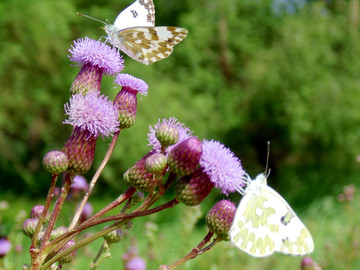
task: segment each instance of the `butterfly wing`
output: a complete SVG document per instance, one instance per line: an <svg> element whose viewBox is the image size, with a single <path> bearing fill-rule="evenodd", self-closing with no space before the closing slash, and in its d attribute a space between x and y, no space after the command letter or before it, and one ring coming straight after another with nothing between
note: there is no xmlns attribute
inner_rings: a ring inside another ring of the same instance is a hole
<svg viewBox="0 0 360 270"><path fill-rule="evenodd" d="M134 27L155 26L155 10L154 5L152 0L137 0L132 4L125 9L118 15L113 24L118 30L122 30L127 28Z"/></svg>
<svg viewBox="0 0 360 270"><path fill-rule="evenodd" d="M126 29L119 32L115 38L110 42L116 47L138 62L145 64L150 64L167 57L172 53L173 47L184 39L187 34L187 30L183 28L173 27L167 27L138 27Z"/></svg>
<svg viewBox="0 0 360 270"><path fill-rule="evenodd" d="M251 255L257 257L263 257L268 256L276 252L293 255L304 255L312 252L314 248L314 244L310 233L286 201L277 192L265 184L261 189L253 192L246 193L240 202L230 232L230 236L231 240L237 247Z"/></svg>

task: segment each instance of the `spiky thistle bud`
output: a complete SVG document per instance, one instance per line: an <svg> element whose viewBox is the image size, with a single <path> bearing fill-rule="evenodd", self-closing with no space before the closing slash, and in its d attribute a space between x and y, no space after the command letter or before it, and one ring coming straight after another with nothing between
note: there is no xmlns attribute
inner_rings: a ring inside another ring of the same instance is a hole
<svg viewBox="0 0 360 270"><path fill-rule="evenodd" d="M43 215L44 207L43 205L38 205L33 207L30 213L30 217L33 218L41 219L39 218ZM44 222L45 224L49 221L50 217L50 213L48 210L45 216Z"/></svg>
<svg viewBox="0 0 360 270"><path fill-rule="evenodd" d="M166 123L162 123L157 127L155 131L155 135L156 137L164 148L170 145L172 145L178 142L179 138L179 128L171 124Z"/></svg>
<svg viewBox="0 0 360 270"><path fill-rule="evenodd" d="M114 230L103 236L106 241L110 243L116 243L121 241L124 237L124 232L120 229L116 229L118 230Z"/></svg>
<svg viewBox="0 0 360 270"><path fill-rule="evenodd" d="M67 156L64 152L60 151L50 151L44 156L43 161L43 165L45 169L46 170L53 174L59 174L63 172L68 168L69 160Z"/></svg>
<svg viewBox="0 0 360 270"><path fill-rule="evenodd" d="M206 223L210 231L216 234L219 239L227 241L229 240L229 231L233 221L236 211L236 206L231 201L227 200L221 200L212 207L208 212L206 216Z"/></svg>
<svg viewBox="0 0 360 270"><path fill-rule="evenodd" d="M165 155L161 153L155 153L146 158L145 167L148 172L153 173L163 173L167 166L167 159Z"/></svg>
<svg viewBox="0 0 360 270"><path fill-rule="evenodd" d="M194 137L191 137L176 145L170 152L168 157L168 161L170 169L175 173L181 176L184 175L189 175L194 172L199 163L200 158L202 153L202 144L200 140Z"/></svg>
<svg viewBox="0 0 360 270"><path fill-rule="evenodd" d="M32 238L33 235L35 231L39 221L39 219L35 218L28 218L30 219L26 219L23 224L23 230L24 234L31 238Z"/></svg>
<svg viewBox="0 0 360 270"><path fill-rule="evenodd" d="M59 263L64 264L69 263L75 258L77 251L78 250L75 250L73 251L67 255L63 257L59 260ZM74 245L75 245L76 242L74 240L70 240L61 248L59 252L62 252Z"/></svg>
<svg viewBox="0 0 360 270"><path fill-rule="evenodd" d="M154 153L150 152L149 152L124 173L124 180L130 185L143 192L149 192L157 183L153 176L153 174L148 172L145 167L145 163L147 158Z"/></svg>
<svg viewBox="0 0 360 270"><path fill-rule="evenodd" d="M64 227L65 226L61 226L59 227L54 229L51 233L50 237L50 241L51 241L64 234L68 232L68 228Z"/></svg>
<svg viewBox="0 0 360 270"><path fill-rule="evenodd" d="M123 87L115 98L114 103L117 107L119 112L119 116L120 128L122 129L131 127L134 123L136 118L137 104L137 94L139 93L143 95L147 95L148 85L142 80L134 77L128 74L123 74L118 74L115 80L115 83Z"/></svg>
<svg viewBox="0 0 360 270"><path fill-rule="evenodd" d="M117 50L107 45L102 42L93 40L87 37L85 38L76 40L69 50L71 54L69 57L71 61L78 63L81 69L70 89L73 94L80 93L85 94L89 92L95 92L100 91L102 75L107 74L111 75L120 72L124 67L123 63L124 61Z"/></svg>
<svg viewBox="0 0 360 270"><path fill-rule="evenodd" d="M198 168L192 175L184 176L178 179L175 183L175 195L177 200L189 206L194 206L200 204L208 195L211 191L214 185L210 180L208 175L203 172L201 168Z"/></svg>

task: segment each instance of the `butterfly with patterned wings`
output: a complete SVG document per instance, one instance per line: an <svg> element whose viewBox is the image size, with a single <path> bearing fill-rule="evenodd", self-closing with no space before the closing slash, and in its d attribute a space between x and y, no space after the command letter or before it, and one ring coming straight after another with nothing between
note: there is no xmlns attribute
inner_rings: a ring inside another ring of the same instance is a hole
<svg viewBox="0 0 360 270"><path fill-rule="evenodd" d="M271 255L276 252L297 256L302 256L311 253L314 249L314 243L311 234L289 205L282 196L273 189L267 185L267 176L261 172L253 181L248 174L244 176L247 183L246 189L240 192L244 195L239 204L230 231L230 239L238 248L255 257L265 257Z"/></svg>
<svg viewBox="0 0 360 270"><path fill-rule="evenodd" d="M165 58L171 54L174 46L183 40L187 34L187 30L183 28L166 26L155 27L155 8L152 0L137 0L118 15L113 25L106 23L105 30L108 36L107 41L122 51L134 60L147 65Z"/></svg>

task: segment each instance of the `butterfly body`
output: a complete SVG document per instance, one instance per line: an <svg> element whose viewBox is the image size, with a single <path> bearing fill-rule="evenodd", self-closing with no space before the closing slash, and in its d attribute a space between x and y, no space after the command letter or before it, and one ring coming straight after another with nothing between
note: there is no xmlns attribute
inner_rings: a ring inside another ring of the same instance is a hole
<svg viewBox="0 0 360 270"><path fill-rule="evenodd" d="M165 26L155 27L155 10L152 0L137 0L118 15L113 25L109 24L105 25L105 32L108 34L107 41L122 51L130 57L139 62L145 64L150 64L167 57L172 53L173 47L184 39L187 34L187 30L183 28Z"/></svg>
<svg viewBox="0 0 360 270"><path fill-rule="evenodd" d="M247 187L244 192L243 197L239 204L233 223L230 230L230 240L240 249L255 257L265 257L277 252L292 255L305 255L312 252L314 248L314 244L310 233L286 201L273 189L267 185L267 177L263 174L259 174L253 181L247 174Z"/></svg>

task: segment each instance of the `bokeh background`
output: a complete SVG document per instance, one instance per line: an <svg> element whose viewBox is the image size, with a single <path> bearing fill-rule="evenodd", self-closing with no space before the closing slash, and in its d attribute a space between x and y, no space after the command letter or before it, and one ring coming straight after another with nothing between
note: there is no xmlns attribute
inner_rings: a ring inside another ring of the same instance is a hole
<svg viewBox="0 0 360 270"><path fill-rule="evenodd" d="M94 193L94 208L100 208L127 188L122 179L123 172L150 150L147 144L148 127L161 118L175 116L201 138L219 140L233 151L241 160L246 171L253 177L264 170L266 165L267 141L271 141L269 184L284 196L309 226L314 236L316 248L313 257L326 269L355 269L360 261L360 236L359 219L356 214L360 200L357 195L345 202L338 201L338 196L345 186L359 187L360 121L360 13L358 0L335 0L317 1L295 0L155 0L157 25L181 26L190 30L187 38L176 47L171 57L149 66L142 65L125 56L125 72L145 80L149 86L149 94L138 102L137 120L132 128L121 133L117 147ZM72 128L61 123L65 120L63 105L69 100L69 88L78 71L68 59L68 50L75 40L86 36L97 39L105 35L101 23L76 15L78 11L99 19L113 21L121 10L132 4L131 0L86 1L82 0L1 0L0 5L0 200L9 202L9 207L0 211L0 235L16 234L15 211L30 210L35 200L43 204L51 177L42 167L42 158L49 150L61 150ZM200 214L186 231L182 222L187 213L192 217L198 216L182 205L166 218L160 216L139 223L153 222L158 228L154 237L155 241L167 234L169 245L162 243L154 258L147 257L150 240L135 239L152 269L162 263L170 263L188 253L205 235L203 216L213 204L224 196L216 191L199 207ZM301 258L277 256L262 260L252 260L225 243L182 269L283 269L300 269ZM105 154L109 141L99 138L93 170L84 176L90 179ZM115 89L111 78L104 78L102 88L107 95L114 98L119 89ZM192 233L198 236L195 242L187 242L178 236ZM29 260L25 244L21 255L17 266ZM91 259L87 258L74 269L86 269ZM229 197L237 204L240 198L237 193ZM120 259L114 256L113 262L118 264Z"/></svg>

